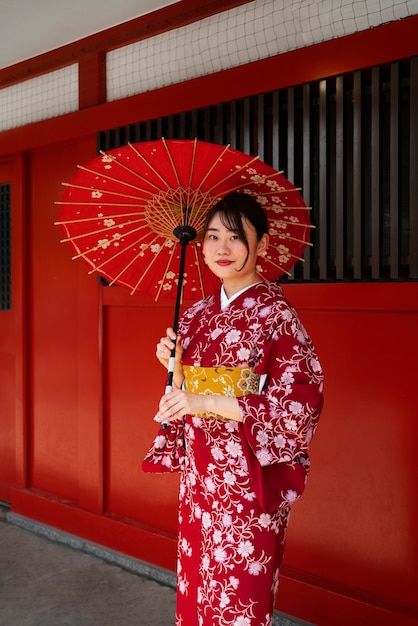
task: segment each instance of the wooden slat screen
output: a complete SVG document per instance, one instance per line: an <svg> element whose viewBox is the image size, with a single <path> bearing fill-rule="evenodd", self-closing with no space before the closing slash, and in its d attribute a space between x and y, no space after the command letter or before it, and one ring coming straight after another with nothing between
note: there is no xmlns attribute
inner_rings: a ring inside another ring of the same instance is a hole
<svg viewBox="0 0 418 626"><path fill-rule="evenodd" d="M105 131L98 134L98 147L103 150L111 149L132 141L146 141L160 138L199 139L225 144L253 155L259 154L260 158L280 170L301 189L306 203L312 207L312 220L316 227L312 234L313 248L305 252L305 263L298 262L288 280L296 281L411 280L418 279L418 57L238 100Z"/></svg>
<svg viewBox="0 0 418 626"><path fill-rule="evenodd" d="M0 185L0 311L11 310L11 241L10 190L10 184L4 183Z"/></svg>

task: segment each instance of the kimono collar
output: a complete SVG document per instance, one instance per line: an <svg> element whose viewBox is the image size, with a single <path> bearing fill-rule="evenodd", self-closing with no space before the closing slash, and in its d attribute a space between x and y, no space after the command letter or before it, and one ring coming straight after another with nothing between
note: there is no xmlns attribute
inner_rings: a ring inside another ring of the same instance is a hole
<svg viewBox="0 0 418 626"><path fill-rule="evenodd" d="M220 304L221 310L223 310L233 301L246 291L252 287L257 284L261 281L257 281L245 287L239 291L235 293L229 298L227 296L225 292L223 284L221 287L220 296Z"/></svg>

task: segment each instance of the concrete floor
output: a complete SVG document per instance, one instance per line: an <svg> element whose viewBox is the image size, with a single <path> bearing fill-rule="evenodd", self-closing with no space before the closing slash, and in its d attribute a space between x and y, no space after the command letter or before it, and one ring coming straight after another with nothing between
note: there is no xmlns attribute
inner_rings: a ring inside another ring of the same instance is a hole
<svg viewBox="0 0 418 626"><path fill-rule="evenodd" d="M175 593L173 589L104 561L94 556L53 541L12 524L0 518L0 626L174 626Z"/></svg>
<svg viewBox="0 0 418 626"><path fill-rule="evenodd" d="M123 554L14 513L0 503L0 626L174 626L175 604L175 574ZM315 626L306 622L280 612L275 612L272 626Z"/></svg>

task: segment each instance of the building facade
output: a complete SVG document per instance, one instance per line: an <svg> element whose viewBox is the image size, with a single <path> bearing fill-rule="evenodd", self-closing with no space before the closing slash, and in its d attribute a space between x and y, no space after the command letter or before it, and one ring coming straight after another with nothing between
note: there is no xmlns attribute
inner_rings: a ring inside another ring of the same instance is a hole
<svg viewBox="0 0 418 626"><path fill-rule="evenodd" d="M412 626L418 619L415 467L418 298L418 16L413 2L363 3L280 3L272 1L195 3L185 0L148 15L0 71L0 253L0 499L9 503L13 511L174 571L175 565L177 496L177 477L145 475L139 467L157 429L152 419L164 384L164 373L154 359L155 343L171 320L172 305L110 286L88 274L84 265L73 261L54 223L62 183L100 150L158 137L198 138L231 145L267 160L301 187L316 226L312 249L283 286L313 338L326 373L326 405L312 449L312 471L306 493L292 514L277 608L321 626L376 625Z"/></svg>

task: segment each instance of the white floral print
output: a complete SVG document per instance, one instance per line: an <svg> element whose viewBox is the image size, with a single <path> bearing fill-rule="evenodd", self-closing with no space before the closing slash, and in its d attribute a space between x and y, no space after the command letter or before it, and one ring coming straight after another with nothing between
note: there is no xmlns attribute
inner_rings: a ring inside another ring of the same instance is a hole
<svg viewBox="0 0 418 626"><path fill-rule="evenodd" d="M183 458L181 446L172 442L181 440L180 432L167 434L166 448L159 449L157 440L150 454L155 463L161 463L166 449L174 466L181 470L178 557L181 564L178 583L176 626L271 626L274 601L289 510L303 489L303 480L299 492L291 482L280 484L276 508L265 510L252 483L254 469L277 463L304 478L309 467L308 447L318 420L322 387L322 372L311 342L293 310L283 298L281 288L274 283L258 283L234 300L224 312L220 309L218 297L211 296L197 303L183 315L178 333L184 349L183 363L210 368L248 366L267 376L262 393L249 392L237 397L243 423L187 416L185 422L186 451Z"/></svg>
<svg viewBox="0 0 418 626"><path fill-rule="evenodd" d="M237 343L240 339L241 335L241 332L237 330L233 329L234 330L229 331L226 336L226 340L227 344Z"/></svg>

